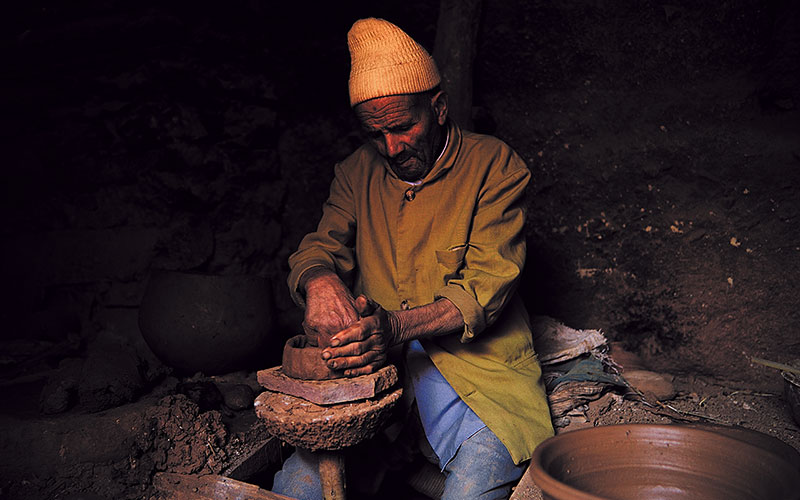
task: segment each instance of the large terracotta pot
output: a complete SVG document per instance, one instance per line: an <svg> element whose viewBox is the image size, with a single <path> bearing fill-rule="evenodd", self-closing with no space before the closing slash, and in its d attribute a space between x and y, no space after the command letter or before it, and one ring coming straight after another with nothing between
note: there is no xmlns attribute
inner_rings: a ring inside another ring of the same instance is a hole
<svg viewBox="0 0 800 500"><path fill-rule="evenodd" d="M172 271L153 271L139 310L139 326L144 339L157 357L167 365L185 373L202 372L209 375L267 366L266 359L280 358L282 343L274 331L274 305L269 281L255 276L224 276Z"/></svg>
<svg viewBox="0 0 800 500"><path fill-rule="evenodd" d="M729 500L800 499L800 453L781 441L765 434L738 428L645 424L623 424L576 430L560 434L545 441L536 448L531 463L532 479L543 491L545 499L563 500L640 499L724 499Z"/></svg>

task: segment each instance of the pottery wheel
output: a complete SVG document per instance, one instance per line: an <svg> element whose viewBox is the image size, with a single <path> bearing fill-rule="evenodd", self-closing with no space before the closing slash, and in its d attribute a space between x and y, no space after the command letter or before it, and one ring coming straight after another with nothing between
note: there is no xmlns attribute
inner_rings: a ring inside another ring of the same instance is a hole
<svg viewBox="0 0 800 500"><path fill-rule="evenodd" d="M389 417L392 409L402 395L402 387L395 390L366 400L322 406L292 395L266 390L256 398L254 403L256 414L265 424L269 433L292 445L313 451L322 450L340 450L358 443L374 436Z"/></svg>

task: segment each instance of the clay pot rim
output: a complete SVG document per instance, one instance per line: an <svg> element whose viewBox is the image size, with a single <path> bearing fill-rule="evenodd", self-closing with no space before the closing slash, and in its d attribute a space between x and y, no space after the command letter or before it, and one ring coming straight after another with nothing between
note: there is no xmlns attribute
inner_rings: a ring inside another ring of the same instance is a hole
<svg viewBox="0 0 800 500"><path fill-rule="evenodd" d="M643 444L654 441L659 442L662 438L694 435L699 438L713 439L719 446L729 442L736 442L751 449L749 453L769 455L786 464L787 468L797 468L799 464L800 454L790 446L776 438L764 435L773 444L782 449L772 452L747 439L747 434L760 435L755 431L744 429L710 425L706 427L692 425L668 424L630 423L602 426L580 429L553 436L539 444L534 451L530 464L533 480L542 490L546 497L555 494L552 498L569 498L573 500L608 500L607 498L583 491L569 485L555 478L541 465L544 454L565 454L570 452L569 446L564 449L558 449L564 442L568 443L581 442L586 434L608 434L607 439L616 441L631 436L640 436ZM733 434L723 432L714 432L714 429L729 429ZM741 439L734 436L741 431Z"/></svg>
<svg viewBox="0 0 800 500"><path fill-rule="evenodd" d="M780 373L785 382L792 385L795 390L800 391L800 375L789 371L782 370ZM786 363L791 367L800 369L800 358L792 360Z"/></svg>
<svg viewBox="0 0 800 500"><path fill-rule="evenodd" d="M800 426L800 376L791 372L782 371L781 374L784 381L784 396L785 404L794 421Z"/></svg>

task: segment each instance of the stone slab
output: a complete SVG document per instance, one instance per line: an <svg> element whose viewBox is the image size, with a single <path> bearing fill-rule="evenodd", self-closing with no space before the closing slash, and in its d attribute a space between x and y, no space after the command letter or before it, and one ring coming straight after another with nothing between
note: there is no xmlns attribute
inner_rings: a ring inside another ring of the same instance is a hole
<svg viewBox="0 0 800 500"><path fill-rule="evenodd" d="M388 365L371 374L348 378L342 378L326 380L304 380L291 378L282 372L283 367L279 366L263 370L257 372L257 379L260 385L270 391L286 394L304 399L319 405L329 405L372 398L396 384L398 380L397 368L393 365Z"/></svg>

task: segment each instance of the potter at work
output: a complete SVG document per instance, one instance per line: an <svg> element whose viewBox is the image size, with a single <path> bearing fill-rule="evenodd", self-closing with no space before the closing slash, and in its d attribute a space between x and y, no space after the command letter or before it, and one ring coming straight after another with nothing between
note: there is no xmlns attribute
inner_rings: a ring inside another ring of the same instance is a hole
<svg viewBox="0 0 800 500"><path fill-rule="evenodd" d="M503 432L471 399L508 385L483 381L488 370L454 370L443 353L463 355L458 333L394 345L373 373L346 375L321 354L340 330L302 326L305 310L290 297L288 260L306 235L316 232L338 165L370 139L350 104L348 31L359 18L385 18L433 56L447 100L447 119L464 131L492 135L511 147L531 173L523 198L526 259L515 288L528 313L555 435L536 446L508 500L576 499L575 489L596 497L641 499L640 484L670 499L800 499L800 466L788 468L739 439L671 439L672 432L620 434L613 426L712 424L760 431L800 451L800 0L599 2L593 1L456 0L175 2L77 1L4 3L3 222L0 363L0 500L138 500L285 499L272 491L275 475L296 450L317 458L324 500L433 500L441 497L445 479L438 458L417 439L425 434L414 403L425 399L408 374L413 362L428 359L508 450L516 445ZM340 175L338 192L360 193L395 238L388 253L351 245L353 266L337 254L332 268L354 300L361 294L397 315L407 299L412 312L436 301L438 287L467 283L479 247L474 237L432 242L432 233L464 231L452 218L469 204L444 196L435 209L424 208L440 180L469 199L470 182L452 182L434 166L416 191L383 198ZM479 350L503 319L493 322L462 348ZM379 232L360 211L354 231L367 238ZM366 282L393 281L396 299ZM472 449L453 438L454 464ZM378 151L375 172L408 165L383 163ZM720 495L705 470L730 487ZM464 371L481 387L475 390L456 377ZM465 285L482 305L489 296ZM469 240L462 270L458 247ZM551 480L534 477L538 462ZM432 217L434 231L416 230ZM332 211L349 209L336 198ZM413 287L434 289L417 297Z"/></svg>
<svg viewBox="0 0 800 500"><path fill-rule="evenodd" d="M305 308L304 329L309 344L322 346L321 359L329 368L351 378L375 372L389 361L405 372L404 396L409 400L397 417L403 438L393 441L421 442L427 456L446 476L443 499L506 498L523 473L536 446L553 434L541 371L535 355L527 314L515 291L526 256L523 196L531 174L521 158L504 141L466 131L448 116L448 98L435 63L427 51L396 26L379 18L357 20L346 36L352 60L349 83L350 103L365 134L365 144L338 165L317 230L306 236L290 259L289 287L295 302ZM273 491L301 499L321 498L318 463L312 454L298 452L287 459L275 477ZM357 468L348 468L350 474L359 475Z"/></svg>

